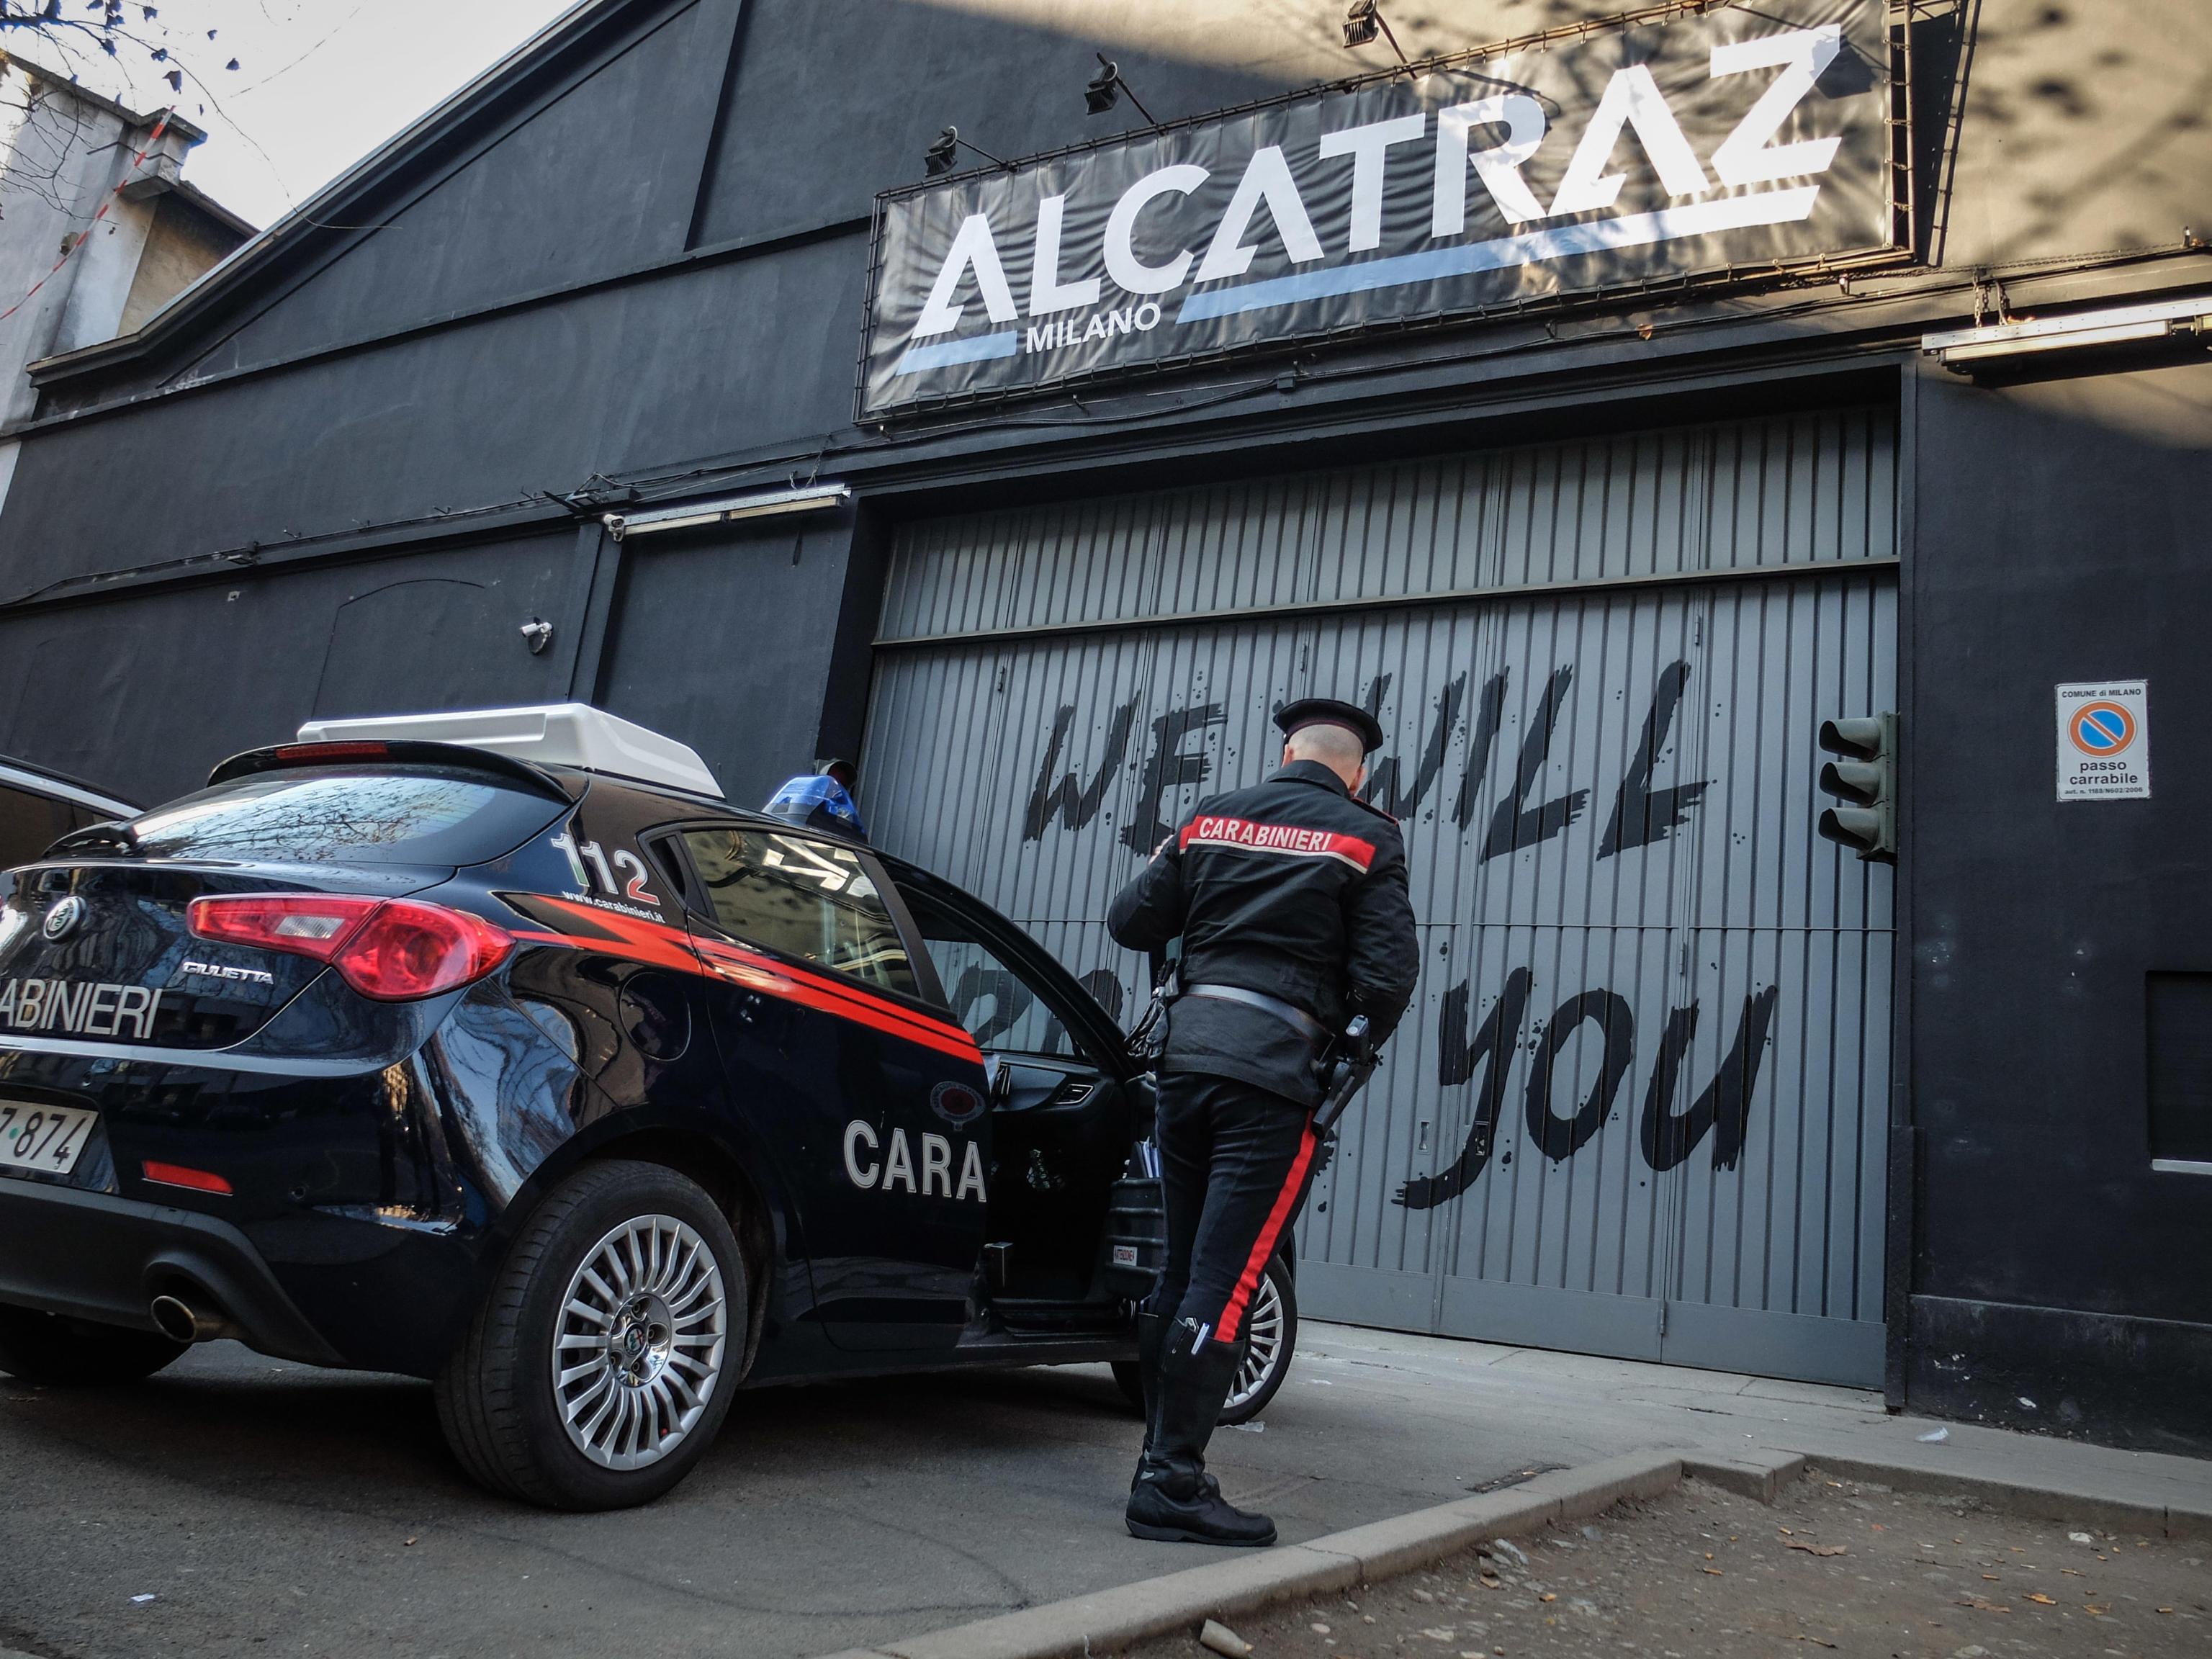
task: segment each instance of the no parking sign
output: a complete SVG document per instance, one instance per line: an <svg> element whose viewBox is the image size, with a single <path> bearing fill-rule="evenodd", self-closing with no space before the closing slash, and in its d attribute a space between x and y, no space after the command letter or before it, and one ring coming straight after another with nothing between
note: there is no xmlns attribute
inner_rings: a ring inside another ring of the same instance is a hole
<svg viewBox="0 0 2212 1659"><path fill-rule="evenodd" d="M2057 799L2148 799L2150 795L2146 680L2057 685Z"/></svg>

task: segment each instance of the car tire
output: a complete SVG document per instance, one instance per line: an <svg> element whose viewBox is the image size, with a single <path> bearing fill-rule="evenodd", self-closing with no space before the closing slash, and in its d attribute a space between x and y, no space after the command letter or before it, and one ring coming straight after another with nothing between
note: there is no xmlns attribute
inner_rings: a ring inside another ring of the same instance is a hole
<svg viewBox="0 0 2212 1659"><path fill-rule="evenodd" d="M1247 1322L1256 1347L1265 1340L1262 1367L1255 1372L1250 1353L1217 1421L1229 1426L1256 1419L1280 1388L1295 1355L1297 1316L1294 1281L1288 1261L1279 1255L1271 1261ZM1115 1361L1110 1364L1114 1380L1128 1404L1141 1414L1144 1408L1140 1367L1135 1361Z"/></svg>
<svg viewBox="0 0 2212 1659"><path fill-rule="evenodd" d="M554 1191L524 1223L463 1340L436 1381L435 1396L443 1433L466 1473L492 1491L554 1509L597 1511L646 1504L676 1485L707 1450L726 1415L741 1364L749 1287L742 1254L726 1219L703 1189L680 1174L656 1164L615 1160L588 1165Z"/></svg>
<svg viewBox="0 0 2212 1659"><path fill-rule="evenodd" d="M137 1382L167 1366L191 1346L159 1334L100 1324L8 1305L0 1309L0 1370L29 1383L76 1387L110 1386Z"/></svg>
<svg viewBox="0 0 2212 1659"><path fill-rule="evenodd" d="M1218 1420L1223 1425L1236 1425L1256 1419L1276 1395L1288 1375L1295 1353L1298 1317L1294 1280L1289 1262L1279 1254L1271 1259L1247 1313L1245 1329L1249 1344L1247 1357Z"/></svg>

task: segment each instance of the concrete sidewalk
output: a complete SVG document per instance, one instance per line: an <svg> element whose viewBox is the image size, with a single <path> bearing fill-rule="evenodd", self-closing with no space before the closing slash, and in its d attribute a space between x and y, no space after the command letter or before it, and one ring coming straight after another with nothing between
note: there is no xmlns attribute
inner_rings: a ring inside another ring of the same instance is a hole
<svg viewBox="0 0 2212 1659"><path fill-rule="evenodd" d="M1287 1422L1304 1422L1322 1389L1331 1425L1385 1425L1435 1456L1510 1446L1532 1460L1524 1468L1566 1465L1495 1491L1316 1537L1291 1518L1282 1547L1265 1552L1164 1551L1162 1574L957 1626L925 1626L836 1659L1078 1659L1278 1604L1372 1585L1444 1559L1479 1540L1595 1516L1625 1498L1657 1498L1687 1474L1768 1502L1813 1463L1822 1475L1978 1498L1994 1510L2191 1541L2212 1536L2212 1464L1887 1415L1877 1396L1856 1391L1541 1352L1327 1327L1309 1327L1291 1387L1303 1391L1270 1407ZM1244 1453L1217 1440L1214 1464L1231 1497L1299 1496L1278 1480L1249 1492Z"/></svg>
<svg viewBox="0 0 2212 1659"><path fill-rule="evenodd" d="M2056 1492L2074 1500L2071 1512L2088 1520L2101 1504L2212 1517L2212 1462L2152 1452L2124 1451L2016 1432L1887 1413L1878 1395L1855 1390L1465 1341L1310 1324L1302 1328L1299 1361L1285 1390L1341 1389L1399 1421L1395 1432L1448 1444L1471 1428L1525 1453L1532 1462L1571 1467L1632 1451L1697 1449L1717 1454L1758 1448L1796 1450L1839 1468L1856 1456L1938 1479Z"/></svg>
<svg viewBox="0 0 2212 1659"><path fill-rule="evenodd" d="M459 1654L578 1659L641 1645L672 1659L783 1659L910 1644L910 1638L1190 1571L1218 1553L1131 1540L1120 1516L1140 1431L1104 1367L910 1377L747 1393L717 1446L678 1489L645 1510L592 1516L554 1515L493 1498L465 1482L441 1443L427 1386L406 1379L313 1370L215 1343L139 1388L70 1392L0 1381L0 1647L89 1659L210 1659L252 1649L428 1659ZM1863 1392L1311 1324L1290 1380L1260 1424L1216 1437L1210 1460L1231 1496L1273 1514L1285 1543L1241 1570L1277 1575L1331 1540L1378 1571L1374 1540L1423 1533L1414 1516L1500 1486L1486 1526L1547 1491L1585 1490L1607 1464L1651 1468L1784 1448L1830 1463L1859 1456L1954 1477L2058 1488L2084 1522L2101 1500L2212 1517L2212 1465L1955 1426L1936 1445ZM1568 1474L1516 1485L1541 1468Z"/></svg>

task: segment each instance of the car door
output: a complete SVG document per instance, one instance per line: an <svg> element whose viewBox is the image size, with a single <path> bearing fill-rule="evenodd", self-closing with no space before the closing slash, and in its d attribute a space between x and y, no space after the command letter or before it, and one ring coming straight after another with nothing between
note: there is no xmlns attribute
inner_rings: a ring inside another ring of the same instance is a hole
<svg viewBox="0 0 2212 1659"><path fill-rule="evenodd" d="M818 1310L830 1340L843 1348L906 1350L952 1346L974 1311L986 1222L989 1151L983 1059L968 1034L944 1018L931 965L913 951L881 866L854 845L765 825L724 823L684 827L674 834L696 892L690 908L693 943L710 972L705 1000L736 1109L755 1114L798 1210Z"/></svg>
<svg viewBox="0 0 2212 1659"><path fill-rule="evenodd" d="M1143 1129L1144 1104L1133 1090L1128 1063L1103 1015L1044 951L1011 924L939 881L901 871L900 890L943 992L945 1009L976 1040L992 1071L988 1234L994 1256L991 1301L1007 1322L1064 1325L1071 1310L1087 1308L1118 1319L1119 1298L1103 1281L1103 1243L1112 1188Z"/></svg>

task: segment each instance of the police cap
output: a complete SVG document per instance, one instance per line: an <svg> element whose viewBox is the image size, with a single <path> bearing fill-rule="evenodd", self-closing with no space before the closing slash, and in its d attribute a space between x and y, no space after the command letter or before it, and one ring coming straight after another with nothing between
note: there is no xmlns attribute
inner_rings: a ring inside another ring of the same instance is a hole
<svg viewBox="0 0 2212 1659"><path fill-rule="evenodd" d="M1298 699L1285 704L1274 715L1275 723L1287 738L1306 726L1325 724L1344 727L1358 736L1364 752L1370 753L1382 746L1385 736L1376 717L1358 705L1334 699L1312 697Z"/></svg>

